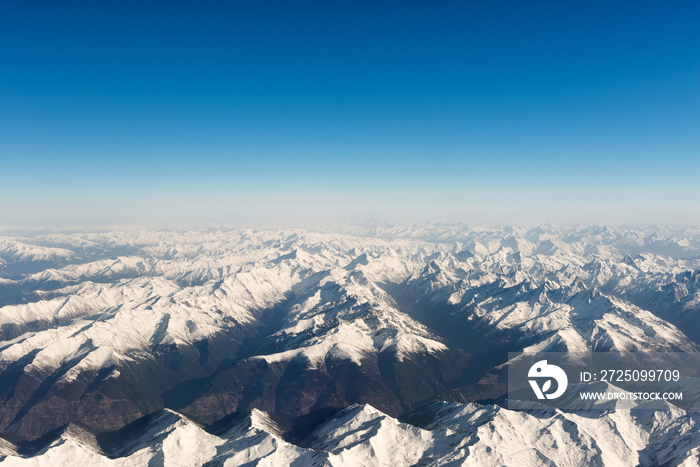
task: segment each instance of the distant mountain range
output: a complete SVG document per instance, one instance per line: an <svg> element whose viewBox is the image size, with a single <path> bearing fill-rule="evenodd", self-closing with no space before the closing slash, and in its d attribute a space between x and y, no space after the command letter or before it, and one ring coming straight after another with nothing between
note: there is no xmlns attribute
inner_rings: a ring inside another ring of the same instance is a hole
<svg viewBox="0 0 700 467"><path fill-rule="evenodd" d="M34 465L49 459L84 465L251 465L445 465L697 465L700 440L696 414L678 409L567 413L535 406L516 411L498 407L506 390L505 364L508 352L531 351L569 352L700 351L700 228L584 226L572 227L543 226L494 228L435 224L407 226L349 224L315 229L143 230L132 228L25 231L0 230L0 453L8 464Z"/></svg>

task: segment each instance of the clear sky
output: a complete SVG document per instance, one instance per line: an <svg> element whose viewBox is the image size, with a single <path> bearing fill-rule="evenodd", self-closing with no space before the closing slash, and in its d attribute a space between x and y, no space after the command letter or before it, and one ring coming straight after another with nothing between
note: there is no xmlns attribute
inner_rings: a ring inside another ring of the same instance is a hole
<svg viewBox="0 0 700 467"><path fill-rule="evenodd" d="M463 1L459 2L301 1L189 2L122 1L46 2L7 0L0 2L0 224L45 224L175 222L288 222L323 219L462 220L472 222L608 222L700 224L700 2L595 2Z"/></svg>

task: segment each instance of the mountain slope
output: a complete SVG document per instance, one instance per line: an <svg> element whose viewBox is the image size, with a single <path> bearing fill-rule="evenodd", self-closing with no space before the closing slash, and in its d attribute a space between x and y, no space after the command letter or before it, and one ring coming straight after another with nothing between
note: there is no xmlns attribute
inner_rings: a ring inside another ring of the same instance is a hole
<svg viewBox="0 0 700 467"><path fill-rule="evenodd" d="M501 367L510 351L698 351L697 317L700 232L694 228L587 226L568 227L540 226L485 228L461 224L404 226L377 224L336 226L314 230L286 229L92 229L14 234L0 231L0 430L10 441L33 440L75 421L98 433L113 431L166 407L206 426L234 412L261 410L288 419L293 426L307 426L353 404L369 405L394 418L439 400L470 402L500 397L506 389Z"/></svg>

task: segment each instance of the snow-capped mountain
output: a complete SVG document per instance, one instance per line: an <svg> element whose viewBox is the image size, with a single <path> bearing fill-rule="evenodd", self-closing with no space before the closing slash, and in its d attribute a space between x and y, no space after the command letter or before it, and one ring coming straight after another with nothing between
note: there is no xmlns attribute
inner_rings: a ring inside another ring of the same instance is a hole
<svg viewBox="0 0 700 467"><path fill-rule="evenodd" d="M38 466L48 461L56 465L130 466L134 465L197 466L283 465L349 467L361 465L424 466L459 465L473 466L506 465L560 465L625 467L678 466L696 465L700 439L698 431L698 416L669 405L666 410L650 410L640 407L630 410L611 411L594 417L565 413L557 410L532 408L527 412L510 410L490 405L435 402L411 413L401 422L368 405L354 405L342 410L319 426L305 438L293 443L284 439L284 428L267 413L255 409L251 412L237 413L209 427L204 427L175 412L165 409L138 420L117 431L98 434L76 423L66 425L33 442L16 445L4 439L0 447L1 460L5 465Z"/></svg>
<svg viewBox="0 0 700 467"><path fill-rule="evenodd" d="M466 462L475 465L545 465L545 458L557 465L658 465L656 459L679 466L686 458L668 451L662 430L696 434L693 414L681 414L672 406L653 417L685 418L683 427L630 414L625 421L625 447L614 445L602 427L624 422L613 412L599 419L564 413L537 416L469 403L496 399L505 393L503 362L514 351L700 351L697 318L700 307L700 230L692 228L583 226L566 228L550 226L487 228L464 225L344 225L312 229L91 229L42 232L0 230L0 430L7 440L5 461L27 462L78 448L96 459L131 459L141 448L175 460L179 456L143 439L159 437L149 433L106 444L105 432L118 439L124 427L160 425L153 420L178 419L215 452L189 462L246 463L228 455L256 436L272 437L245 455L251 460L304 459L301 465L337 465L370 457L376 460L403 443L404 465ZM585 452L565 460L543 445L520 458L517 444L498 447L499 440L514 436L534 449L525 434L556 425L565 427L550 442L561 448L574 438L565 436L573 425L589 435L574 440ZM458 429L415 422L439 406L474 414L487 412L502 425L500 436L478 434L481 416L463 415ZM233 414L249 421L230 427L229 434L203 429ZM393 420L410 414L408 426ZM698 449L694 441L687 441L688 453ZM282 420L290 426L273 428ZM447 446L456 447L448 459Z"/></svg>

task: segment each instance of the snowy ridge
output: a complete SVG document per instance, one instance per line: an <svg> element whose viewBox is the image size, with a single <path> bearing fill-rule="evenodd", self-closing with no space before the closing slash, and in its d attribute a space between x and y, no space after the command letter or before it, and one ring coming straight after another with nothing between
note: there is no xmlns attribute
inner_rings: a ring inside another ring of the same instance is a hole
<svg viewBox="0 0 700 467"><path fill-rule="evenodd" d="M216 434L173 412L163 411L150 415L115 433L98 436L76 425L70 425L43 442L43 446L19 448L6 441L2 446L6 465L44 465L43 463L117 466L158 464L163 466L246 465L355 466L359 465L432 466L456 464L470 466L518 465L522 466L555 465L634 467L697 465L697 452L700 442L697 430L698 416L670 406L660 412L642 409L613 411L596 418L545 409L528 413L475 404L433 403L409 415L403 423L369 406L350 406L324 423L296 445L282 439L277 426L265 412L241 413L233 427Z"/></svg>
<svg viewBox="0 0 700 467"><path fill-rule="evenodd" d="M429 464L440 457L432 428L402 425L394 419L438 399L464 402L497 398L504 392L499 370L508 351L700 351L700 332L696 324L700 305L700 230L693 228L602 226L524 226L489 228L460 224L388 225L332 225L314 229L87 229L0 237L0 399L0 430L10 438L34 440L75 421L97 433L111 432L166 407L196 423L207 426L233 412L254 414L227 435L217 432L217 454L234 445L250 460L270 455L285 461L304 455L330 463L390 456L381 446L399 446L406 436L417 448L401 462ZM321 434L298 445L287 444L280 419L314 418L348 406L333 423L357 424L355 436ZM598 457L562 459L542 445L536 462L613 464L613 459L631 460L635 455L586 432L578 441ZM527 435L520 425L543 430L536 420L493 408L504 438ZM515 457L492 458L485 446L496 450L498 436L487 446L485 432L474 445L460 445L464 458L516 464ZM676 463L660 428L638 443L649 457ZM569 414L557 414L557 424L589 430L587 418L571 419ZM685 414L686 426L666 429L697 431L693 414ZM567 447L568 439L552 437L551 442ZM0 449L13 453L12 443ZM469 414L470 426L480 423Z"/></svg>
<svg viewBox="0 0 700 467"><path fill-rule="evenodd" d="M446 346L435 339L426 328L393 308L389 297L360 271L350 271L335 268L322 278L293 304L280 329L270 337L296 348L279 353L257 357L270 362L303 358L311 366L317 366L328 358L332 360L349 360L360 365L369 354L390 350L401 360L415 353L429 353L448 350Z"/></svg>

